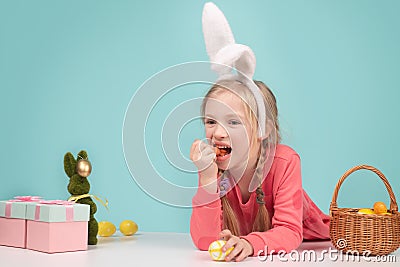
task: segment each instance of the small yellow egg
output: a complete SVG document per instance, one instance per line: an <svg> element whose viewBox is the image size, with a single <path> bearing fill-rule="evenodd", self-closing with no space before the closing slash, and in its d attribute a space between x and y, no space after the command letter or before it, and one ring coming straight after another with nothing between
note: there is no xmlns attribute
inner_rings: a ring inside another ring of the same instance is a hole
<svg viewBox="0 0 400 267"><path fill-rule="evenodd" d="M134 234L138 231L138 225L134 222L131 220L125 220L120 223L120 229L119 227L120 232L126 236L130 236Z"/></svg>
<svg viewBox="0 0 400 267"><path fill-rule="evenodd" d="M98 223L98 235L102 237L108 237L112 235L116 232L116 228L115 225L110 222L106 221L102 221Z"/></svg>
<svg viewBox="0 0 400 267"><path fill-rule="evenodd" d="M375 214L373 210L371 209L364 208L359 210L358 209L358 214Z"/></svg>

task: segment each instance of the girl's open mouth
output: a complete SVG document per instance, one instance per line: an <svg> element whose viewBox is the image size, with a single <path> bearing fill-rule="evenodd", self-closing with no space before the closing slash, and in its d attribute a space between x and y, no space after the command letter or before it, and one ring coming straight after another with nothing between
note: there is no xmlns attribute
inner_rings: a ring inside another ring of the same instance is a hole
<svg viewBox="0 0 400 267"><path fill-rule="evenodd" d="M214 143L215 153L216 153L217 161L223 161L229 158L230 154L232 151L231 147L229 146L215 145Z"/></svg>

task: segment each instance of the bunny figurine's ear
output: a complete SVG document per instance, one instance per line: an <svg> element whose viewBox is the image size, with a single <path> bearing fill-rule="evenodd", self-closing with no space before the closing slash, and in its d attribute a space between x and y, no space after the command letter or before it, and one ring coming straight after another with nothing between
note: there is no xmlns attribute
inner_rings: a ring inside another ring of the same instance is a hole
<svg viewBox="0 0 400 267"><path fill-rule="evenodd" d="M211 61L215 61L215 57L219 50L227 46L235 43L234 37L231 30L227 20L222 12L215 4L209 2L204 5L202 17L203 32L207 51L209 57Z"/></svg>
<svg viewBox="0 0 400 267"><path fill-rule="evenodd" d="M74 157L70 152L67 152L64 156L64 169L67 176L71 178L75 173L75 170L77 162Z"/></svg>

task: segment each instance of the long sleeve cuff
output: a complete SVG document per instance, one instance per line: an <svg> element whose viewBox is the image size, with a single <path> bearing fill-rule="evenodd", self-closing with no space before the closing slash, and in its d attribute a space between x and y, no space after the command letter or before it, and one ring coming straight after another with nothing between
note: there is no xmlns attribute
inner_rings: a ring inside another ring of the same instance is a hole
<svg viewBox="0 0 400 267"><path fill-rule="evenodd" d="M246 240L252 245L253 249L253 255L251 256L258 256L258 254L260 250L264 251L265 249L265 245L263 241L263 239L256 235L249 234L249 235L244 236L240 236L240 238L242 238Z"/></svg>

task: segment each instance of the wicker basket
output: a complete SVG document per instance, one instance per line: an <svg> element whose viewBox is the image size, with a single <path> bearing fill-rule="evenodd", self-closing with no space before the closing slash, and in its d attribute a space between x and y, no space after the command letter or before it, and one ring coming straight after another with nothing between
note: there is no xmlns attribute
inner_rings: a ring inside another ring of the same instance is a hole
<svg viewBox="0 0 400 267"><path fill-rule="evenodd" d="M400 247L400 215L396 201L395 196L389 183L383 174L373 166L361 165L352 168L343 175L338 182L335 189L330 207L330 236L332 243L338 250L349 253L355 252L361 255L385 255L395 251ZM378 175L384 183L389 194L390 198L390 208L388 211L392 215L358 214L358 208L337 208L337 197L340 187L345 179L352 173L360 169L364 169L372 171Z"/></svg>

